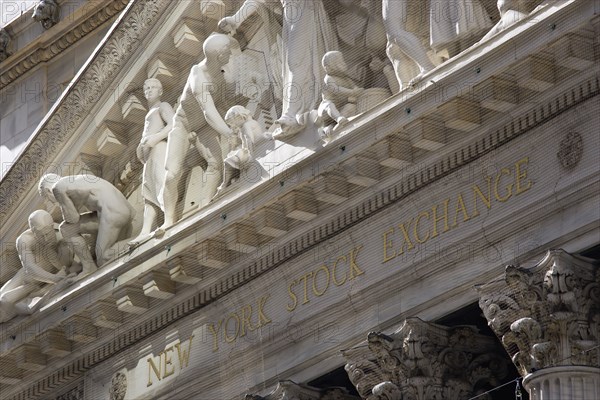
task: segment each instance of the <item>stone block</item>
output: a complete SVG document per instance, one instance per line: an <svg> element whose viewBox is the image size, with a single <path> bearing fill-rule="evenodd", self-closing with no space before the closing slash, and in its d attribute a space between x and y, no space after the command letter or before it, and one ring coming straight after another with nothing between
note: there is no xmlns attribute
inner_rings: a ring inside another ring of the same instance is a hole
<svg viewBox="0 0 600 400"><path fill-rule="evenodd" d="M480 126L481 124L481 112L480 105L475 101L462 98L456 98L438 107L442 114L445 126L452 129L468 132Z"/></svg>
<svg viewBox="0 0 600 400"><path fill-rule="evenodd" d="M555 66L548 60L535 56L531 56L513 68L517 83L521 87L538 92L542 92L554 86L556 81L555 72Z"/></svg>
<svg viewBox="0 0 600 400"><path fill-rule="evenodd" d="M175 283L170 278L168 273L160 271L151 271L151 272L142 277L141 281L143 285L143 290L145 295L150 297L162 299L167 299L173 297L175 294Z"/></svg>
<svg viewBox="0 0 600 400"><path fill-rule="evenodd" d="M138 95L131 93L126 99L123 104L122 108L122 112L123 120L137 124L142 125L144 124L144 120L147 113L147 109L144 106L142 101Z"/></svg>
<svg viewBox="0 0 600 400"><path fill-rule="evenodd" d="M104 301L100 301L92 306L90 309L90 313L92 321L94 325L99 327L111 329L115 329L122 325L123 321L123 315L117 308L114 302Z"/></svg>
<svg viewBox="0 0 600 400"><path fill-rule="evenodd" d="M100 153L106 156L115 156L121 153L125 150L126 146L120 139L116 133L106 126L102 126L100 134L96 142L99 153Z"/></svg>
<svg viewBox="0 0 600 400"><path fill-rule="evenodd" d="M203 267L197 264L191 265L184 265L181 258L178 257L171 260L167 261L168 272L170 277L173 281L191 285L195 284L199 282L203 279Z"/></svg>
<svg viewBox="0 0 600 400"><path fill-rule="evenodd" d="M344 172L349 183L364 187L369 187L375 185L380 180L380 165L374 158L366 156L354 156L343 163Z"/></svg>
<svg viewBox="0 0 600 400"><path fill-rule="evenodd" d="M149 310L149 303L148 298L141 289L134 287L125 287L117 290L115 293L117 309L120 311L133 314L142 314Z"/></svg>
<svg viewBox="0 0 600 400"><path fill-rule="evenodd" d="M201 243L197 248L197 258L199 263L204 266L212 268L219 269L226 267L230 262L229 250L227 248L224 242L212 239L208 239Z"/></svg>
<svg viewBox="0 0 600 400"><path fill-rule="evenodd" d="M39 336L38 341L40 345L41 352L47 355L51 356L60 357L64 357L71 353L72 348L71 343L66 337L64 331L59 329L51 329L44 332Z"/></svg>
<svg viewBox="0 0 600 400"><path fill-rule="evenodd" d="M374 146L376 157L379 161L380 165L396 169L400 169L404 168L412 163L412 147L409 139L395 135L391 135L378 142Z"/></svg>
<svg viewBox="0 0 600 400"><path fill-rule="evenodd" d="M551 46L554 53L556 65L579 71L586 70L594 65L594 52L593 39L572 33L569 33L560 39Z"/></svg>
<svg viewBox="0 0 600 400"><path fill-rule="evenodd" d="M260 245L259 238L255 228L252 226L237 223L223 230L223 234L227 249L244 253L251 253L257 250Z"/></svg>
<svg viewBox="0 0 600 400"><path fill-rule="evenodd" d="M0 384L14 385L20 382L23 378L23 371L17 367L14 360L8 360L4 358L0 363Z"/></svg>
<svg viewBox="0 0 600 400"><path fill-rule="evenodd" d="M415 147L430 151L438 150L446 144L446 130L442 122L429 118L420 118L407 125L404 129L408 135L411 145Z"/></svg>
<svg viewBox="0 0 600 400"><path fill-rule="evenodd" d="M24 344L14 349L15 361L15 365L19 368L24 370L36 372L45 369L47 362L47 356L41 352L39 346L32 344Z"/></svg>
<svg viewBox="0 0 600 400"><path fill-rule="evenodd" d="M196 57L202 55L202 45L206 35L202 34L197 22L188 18L184 18L174 29L173 34L174 44L178 51Z"/></svg>
<svg viewBox="0 0 600 400"><path fill-rule="evenodd" d="M348 185L345 177L339 174L333 173L330 173L319 176L314 182L314 190L316 198L319 201L331 204L339 204L349 199Z"/></svg>
<svg viewBox="0 0 600 400"><path fill-rule="evenodd" d="M91 319L83 316L75 315L63 322L63 326L66 338L69 340L80 343L90 343L97 339L98 335L98 328L93 324Z"/></svg>
<svg viewBox="0 0 600 400"><path fill-rule="evenodd" d="M519 89L515 82L513 81L496 77L492 77L474 87L476 97L482 107L499 112L505 112L511 109L517 105L519 101Z"/></svg>
<svg viewBox="0 0 600 400"><path fill-rule="evenodd" d="M147 74L148 78L156 78L165 86L173 86L177 80L177 72L176 68L177 64L177 59L170 55L163 53L157 53L149 62L147 68Z"/></svg>
<svg viewBox="0 0 600 400"><path fill-rule="evenodd" d="M276 204L260 209L255 213L254 218L256 230L259 234L272 237L278 237L284 235L288 230L288 226L287 221L283 207L281 204Z"/></svg>
<svg viewBox="0 0 600 400"><path fill-rule="evenodd" d="M286 217L302 221L309 221L317 217L318 213L318 202L314 193L310 188L305 188L292 191L283 196L280 200L284 208L284 212Z"/></svg>

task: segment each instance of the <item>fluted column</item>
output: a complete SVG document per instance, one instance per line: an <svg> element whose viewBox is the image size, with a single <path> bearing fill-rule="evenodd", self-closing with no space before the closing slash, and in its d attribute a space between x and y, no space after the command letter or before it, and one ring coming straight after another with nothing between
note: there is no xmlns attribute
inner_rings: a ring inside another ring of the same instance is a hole
<svg viewBox="0 0 600 400"><path fill-rule="evenodd" d="M480 299L479 303L490 326L501 339L503 344L523 378L523 382L532 400L596 400L600 398L599 330L600 324L600 268L591 260L571 255L562 250L550 250L540 262L530 269L508 266L503 280L479 286Z"/></svg>
<svg viewBox="0 0 600 400"><path fill-rule="evenodd" d="M368 333L367 346L361 346L342 352L347 361L346 368L350 379L363 399L370 400L429 400L433 399L456 400L464 400L483 392L485 387L497 385L506 376L508 363L501 354L502 350L493 338L479 334L476 328L470 326L448 327L423 321L417 318L410 318L405 321L397 331L389 335L377 332Z"/></svg>

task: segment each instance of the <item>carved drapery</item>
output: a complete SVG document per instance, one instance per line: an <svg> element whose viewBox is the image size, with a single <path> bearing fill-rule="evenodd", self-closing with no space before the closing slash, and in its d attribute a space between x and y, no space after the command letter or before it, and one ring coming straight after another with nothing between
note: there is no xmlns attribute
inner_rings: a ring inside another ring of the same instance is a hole
<svg viewBox="0 0 600 400"><path fill-rule="evenodd" d="M596 262L571 255L562 250L550 250L541 262L529 269L507 266L504 280L478 286L480 297L479 303L490 326L501 339L503 344L522 376L526 377L524 383L534 398L545 399L554 398L585 399L597 398L600 372L599 366L600 290L600 270ZM590 396L584 389L580 395L555 393L549 397L541 394L537 375L544 381L552 378L559 386L566 385L575 390L575 377L580 376L589 388L597 390ZM571 378L562 381L559 376L566 374Z"/></svg>
<svg viewBox="0 0 600 400"><path fill-rule="evenodd" d="M249 394L245 396L245 400L359 400L354 396L348 394L347 390L343 388L337 387L322 389L296 383L292 381L287 380L279 382L275 390L264 396Z"/></svg>
<svg viewBox="0 0 600 400"><path fill-rule="evenodd" d="M506 374L507 363L498 352L498 348L493 339L479 334L476 328L469 326L447 327L423 321L417 318L406 319L397 332L390 335L372 331L368 336L368 346L344 351L344 355L347 360L346 371L362 398L370 400L431 400L435 399L454 400L465 399L484 391L484 387L496 385Z"/></svg>

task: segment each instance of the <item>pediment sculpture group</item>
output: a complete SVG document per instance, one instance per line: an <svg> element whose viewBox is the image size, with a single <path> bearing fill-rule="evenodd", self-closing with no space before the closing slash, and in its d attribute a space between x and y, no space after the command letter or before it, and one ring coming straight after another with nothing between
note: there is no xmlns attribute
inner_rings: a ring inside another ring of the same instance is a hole
<svg viewBox="0 0 600 400"><path fill-rule="evenodd" d="M311 126L325 143L333 140L340 129L365 109L364 99L375 98L380 101L418 82L442 60L438 55L444 53L446 59L456 54L463 43L485 40L528 15L531 0L498 0L501 20L493 27L483 6L476 0L431 1L429 48L409 28L412 2L408 0L337 0L246 0L235 14L221 19L217 25L222 32L209 35L203 43L204 59L192 67L176 108L161 100L162 84L154 77L145 81L143 88L148 105L142 137L136 155L143 164L142 194L144 199L144 211L141 232L127 243L135 247L154 237L159 237L177 221L178 187L186 166L185 158L191 145L199 153L205 175L211 179L203 188L208 198L214 198L227 189L256 158L255 150L261 143L288 140ZM57 232L52 215L45 210L35 210L29 217L29 228L18 237L16 244L22 268L0 288L0 323L20 315L32 314L49 297L76 281L92 273L119 254L115 247L131 226L135 211L123 194L109 182L99 177L87 175L60 176L46 173L39 182L39 194L47 201L59 206L63 219ZM277 83L274 95L279 118L268 131L256 119L257 113L239 104L228 105L216 88L224 87L229 79L226 70L234 52L241 47L233 35L252 14L257 14L276 44L278 57L271 60L272 80ZM164 223L153 231L161 216ZM201 115L190 114L199 107ZM190 123L199 118L201 123Z"/></svg>

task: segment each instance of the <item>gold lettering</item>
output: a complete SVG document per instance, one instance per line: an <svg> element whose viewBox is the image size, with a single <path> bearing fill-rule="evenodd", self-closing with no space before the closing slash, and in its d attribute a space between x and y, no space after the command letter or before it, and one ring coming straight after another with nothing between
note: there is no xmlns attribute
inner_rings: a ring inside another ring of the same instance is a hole
<svg viewBox="0 0 600 400"><path fill-rule="evenodd" d="M400 248L400 250L398 254L404 254L405 249L404 245L408 243L408 248L407 246L406 251L408 251L414 248L414 246L410 239L409 234L407 228L404 223L403 223L399 225L403 235L404 242ZM412 222L412 218L410 222L409 220L408 227L409 227Z"/></svg>
<svg viewBox="0 0 600 400"><path fill-rule="evenodd" d="M487 186L488 190L487 191L487 198L485 197L478 185L473 185L472 190L473 190L474 206L474 210L471 217L475 217L479 215L478 205L477 201L478 197L482 200L488 209L492 208L491 207L491 177L486 175Z"/></svg>
<svg viewBox="0 0 600 400"><path fill-rule="evenodd" d="M224 326L224 336L225 340L227 343L231 343L235 341L238 336L239 332L240 324L240 320L236 313L231 313L226 320ZM229 325L229 321L233 319L235 322L235 327L234 334L231 338L229 335L229 328L228 330Z"/></svg>
<svg viewBox="0 0 600 400"><path fill-rule="evenodd" d="M470 218L468 215L467 211L462 195L462 193L459 193L457 197L457 205L454 220L452 227L454 227L458 225L458 221L457 219L459 212L463 212L463 222L467 222Z"/></svg>
<svg viewBox="0 0 600 400"><path fill-rule="evenodd" d="M420 213L416 219L414 226L414 237L417 242L421 244L425 243L429 238L429 231L427 231L427 234L423 240L419 236L419 225L421 218L425 218L429 219L429 213L425 211Z"/></svg>
<svg viewBox="0 0 600 400"><path fill-rule="evenodd" d="M358 276L359 276L365 273L361 270L356 263L356 259L359 253L363 246L361 245L352 249L350 253L350 264L349 262L350 270L350 275L349 279L351 280Z"/></svg>
<svg viewBox="0 0 600 400"><path fill-rule="evenodd" d="M313 275L313 272L310 272L306 274L300 279L303 279L304 281L304 286L303 284L304 292L304 300L302 304L305 304L309 302L307 288L307 278Z"/></svg>
<svg viewBox="0 0 600 400"><path fill-rule="evenodd" d="M252 315L252 306L249 304L242 308L241 328L240 337L242 337L246 335L246 324L248 327L249 331L252 331L256 329L252 325L250 319Z"/></svg>
<svg viewBox="0 0 600 400"><path fill-rule="evenodd" d="M213 352L219 351L218 350L218 336L217 336L222 324L223 320L222 318L218 323L217 329L215 330L214 324L210 323L208 327L211 332L213 335Z"/></svg>
<svg viewBox="0 0 600 400"><path fill-rule="evenodd" d="M446 232L450 229L448 221L448 205L450 200L449 198L444 201L444 212L442 217L440 218L437 217L437 209L438 205L434 205L432 208L432 214L433 230L431 238L438 236L437 223L442 220L444 221L444 228L442 233Z"/></svg>
<svg viewBox="0 0 600 400"><path fill-rule="evenodd" d="M332 271L332 275L333 281L336 286L340 286L344 284L347 280L348 277L346 273L344 276L344 280L340 282L337 281L336 274L336 269L340 260L344 262L348 261L346 257L347 256L343 255L338 257L333 265Z"/></svg>
<svg viewBox="0 0 600 400"><path fill-rule="evenodd" d="M166 348L163 353L164 357L163 359L164 365L164 371L163 378L165 378L174 374L175 372L175 368L172 362L172 358L171 357L170 352L173 352L173 346L169 346L171 347ZM170 366L172 367L169 371L168 367Z"/></svg>
<svg viewBox="0 0 600 400"><path fill-rule="evenodd" d="M262 296L258 301L258 317L259 321L257 327L261 327L273 321L265 315L264 311L264 307L266 302L270 295L265 295L267 296Z"/></svg>
<svg viewBox="0 0 600 400"><path fill-rule="evenodd" d="M148 371L148 380L147 387L151 386L153 383L151 377L153 371L156 377L160 382L161 378L161 367L160 358L162 353L159 354L159 355L158 368L154 362L154 361L153 357L148 358L147 360L149 368Z"/></svg>
<svg viewBox="0 0 600 400"><path fill-rule="evenodd" d="M521 179L527 179L527 169L520 170L523 164L528 165L528 156L514 163L516 169L515 173L516 177L516 188L515 195L522 193L530 189L532 185L532 181L530 179L527 183L523 188Z"/></svg>
<svg viewBox="0 0 600 400"><path fill-rule="evenodd" d="M175 344L175 346L177 350L180 369L184 369L183 368L188 366L189 362L189 357L191 353L192 341L194 335L191 335L188 341L188 351L183 350L183 354L181 347L182 347L180 343Z"/></svg>
<svg viewBox="0 0 600 400"><path fill-rule="evenodd" d="M292 287L296 285L296 281L294 279L288 286L288 293L290 297L293 301L293 303L286 306L287 311L290 312L294 311L297 305L298 300L296 295L295 294L292 289Z"/></svg>
<svg viewBox="0 0 600 400"><path fill-rule="evenodd" d="M313 286L312 284L313 293L318 297L324 294L327 290L329 286L330 282L330 274L328 269L326 265L322 265L315 273L313 280ZM322 291L318 291L317 286L317 282L319 274L320 271L324 271L326 275L326 283L325 287Z"/></svg>
<svg viewBox="0 0 600 400"><path fill-rule="evenodd" d="M501 173L497 175L495 179L494 190L494 194L496 199L501 202L506 202L512 195L512 193L513 183L510 183L510 184L506 186L507 193L508 194L503 197L501 197L498 191L498 188L502 175L511 175L511 171L507 168L502 168L500 172Z"/></svg>
<svg viewBox="0 0 600 400"><path fill-rule="evenodd" d="M391 239L389 241L387 236L388 234L392 234L394 233L394 229L392 226L389 230L383 233L383 263L385 263L390 260L396 257L396 253L394 250L393 254L389 255L388 254L388 250L389 248L393 248L393 243Z"/></svg>

